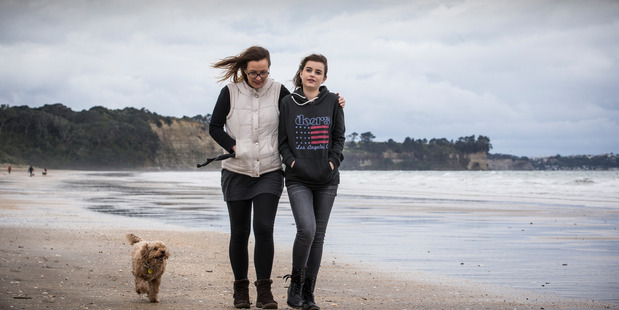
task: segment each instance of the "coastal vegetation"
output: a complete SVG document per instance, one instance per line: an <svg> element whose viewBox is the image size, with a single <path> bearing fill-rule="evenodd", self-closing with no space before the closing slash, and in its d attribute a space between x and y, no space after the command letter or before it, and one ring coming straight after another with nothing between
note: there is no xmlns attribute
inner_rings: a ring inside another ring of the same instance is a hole
<svg viewBox="0 0 619 310"><path fill-rule="evenodd" d="M359 133L354 132L348 135L344 151L346 160L342 164L342 169L366 170L488 170L486 156L492 146L488 137L483 136L475 137L474 135L460 138L454 142L444 138L438 139L415 139L407 137L401 144L391 139L386 142L373 142L374 136L371 132Z"/></svg>
<svg viewBox="0 0 619 310"><path fill-rule="evenodd" d="M160 146L158 137L150 128L148 121L160 121L156 115L143 110L128 108L121 110L109 110L103 107L96 107L76 113L62 104L53 104L38 108L2 106L0 114L0 137L2 145L0 152L0 161L45 166L57 168L129 168L144 165L155 160L155 152Z"/></svg>
<svg viewBox="0 0 619 310"><path fill-rule="evenodd" d="M221 153L221 148L213 141L208 133L209 115L178 118L158 115L145 109L126 108L119 110L112 110L98 106L82 111L74 111L60 103L34 108L19 106L0 105L0 163L35 165L41 167L75 169L194 169L196 164ZM352 170L581 170L593 169L598 170L617 169L619 165L616 154L592 156L555 156L543 158L531 158L489 153L492 148L490 138L482 135L463 136L454 141L443 138L406 138L402 143L390 139L385 142L374 142L375 137L371 132L355 133L348 134L344 151L345 159L341 168ZM215 164L206 168L218 169L219 165Z"/></svg>

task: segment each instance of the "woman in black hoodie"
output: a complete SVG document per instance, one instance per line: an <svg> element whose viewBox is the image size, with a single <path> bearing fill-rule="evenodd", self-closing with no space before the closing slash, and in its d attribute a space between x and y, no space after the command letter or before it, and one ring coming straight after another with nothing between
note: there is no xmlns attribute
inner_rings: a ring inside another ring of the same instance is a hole
<svg viewBox="0 0 619 310"><path fill-rule="evenodd" d="M343 159L343 151L345 139L345 127L343 110L338 103L338 96L322 85L327 79L327 59L322 55L313 54L304 58L294 78L296 89L292 94L284 97L280 103L279 148L285 167L285 181L293 214L297 228L293 249L291 283L288 289L287 304L292 307L303 307L303 309L321 309L315 304L313 293L316 279L320 266L326 229L339 184L339 173L338 168Z"/></svg>

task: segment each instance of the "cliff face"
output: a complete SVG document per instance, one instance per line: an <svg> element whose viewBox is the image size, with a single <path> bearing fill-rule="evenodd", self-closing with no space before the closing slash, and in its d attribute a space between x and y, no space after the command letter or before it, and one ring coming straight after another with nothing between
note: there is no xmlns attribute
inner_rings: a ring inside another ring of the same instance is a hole
<svg viewBox="0 0 619 310"><path fill-rule="evenodd" d="M213 141L208 132L208 125L192 120L178 119L174 119L167 123L150 123L151 128L158 136L160 140L160 147L156 155L155 161L152 168L185 170L196 169L196 164L204 162L209 157L213 157L222 153L221 148ZM203 169L220 169L219 163L213 163Z"/></svg>
<svg viewBox="0 0 619 310"><path fill-rule="evenodd" d="M484 153L480 152L478 153L468 154L464 156L468 156L468 160L467 170L489 170L489 166L487 158L487 153Z"/></svg>
<svg viewBox="0 0 619 310"><path fill-rule="evenodd" d="M534 170L534 168L530 161L526 160L518 159L492 159L488 161L488 165L490 170Z"/></svg>
<svg viewBox="0 0 619 310"><path fill-rule="evenodd" d="M171 119L166 122L153 122L149 123L152 130L159 137L160 146L156 154L155 159L151 166L145 168L188 170L197 169L196 164L204 162L208 158L222 154L222 150L208 134L208 125L192 119ZM341 168L351 170L460 170L483 170L494 169L489 166L489 161L485 152L474 153L470 154L454 153L444 154L436 158L423 154L417 154L410 152L395 152L391 151L379 152L359 152L354 150L344 149L344 155L346 159ZM218 170L221 166L219 162L214 162L201 169Z"/></svg>

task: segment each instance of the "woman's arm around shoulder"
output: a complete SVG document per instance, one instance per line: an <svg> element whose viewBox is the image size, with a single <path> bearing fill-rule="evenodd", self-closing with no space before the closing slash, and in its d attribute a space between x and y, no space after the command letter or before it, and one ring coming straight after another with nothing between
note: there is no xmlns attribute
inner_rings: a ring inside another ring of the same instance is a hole
<svg viewBox="0 0 619 310"><path fill-rule="evenodd" d="M221 91L214 108L209 125L209 133L214 140L222 147L229 152L233 154L233 148L236 144L236 141L225 132L224 128L227 117L230 111L230 93L228 88L226 85Z"/></svg>
<svg viewBox="0 0 619 310"><path fill-rule="evenodd" d="M291 104L290 95L286 95L280 102L280 111L278 133L278 148L280 153L282 157L282 161L287 167L291 167L292 163L296 160L293 152L289 144L289 137L287 129L287 125L290 120L288 120L288 110L287 106Z"/></svg>
<svg viewBox="0 0 619 310"><path fill-rule="evenodd" d="M286 96L290 94L290 91L282 84L280 89L279 100L278 102L281 103L282 99Z"/></svg>

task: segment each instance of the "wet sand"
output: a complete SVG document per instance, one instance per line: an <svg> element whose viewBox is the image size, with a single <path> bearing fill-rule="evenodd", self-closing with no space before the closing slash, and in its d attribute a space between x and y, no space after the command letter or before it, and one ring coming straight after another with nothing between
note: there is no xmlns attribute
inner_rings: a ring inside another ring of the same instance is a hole
<svg viewBox="0 0 619 310"><path fill-rule="evenodd" d="M228 234L163 224L141 218L129 218L88 211L75 199L57 191L54 183L73 177L71 171L53 171L47 176L28 177L25 169L13 167L12 175L0 171L0 309L152 309L232 309L232 276L227 253ZM475 283L461 279L444 277L424 272L395 272L377 270L373 265L353 262L332 255L323 257L323 263L316 290L317 303L324 309L619 309L617 305L587 300L561 298L554 296ZM134 292L129 257L130 247L125 239L127 232L133 232L145 239L165 241L172 253L162 284L159 304L154 305ZM273 291L281 309L285 309L286 284L281 277L290 272L290 247L277 244L273 275ZM250 296L255 300L255 290L250 290ZM250 278L255 280L250 264Z"/></svg>

